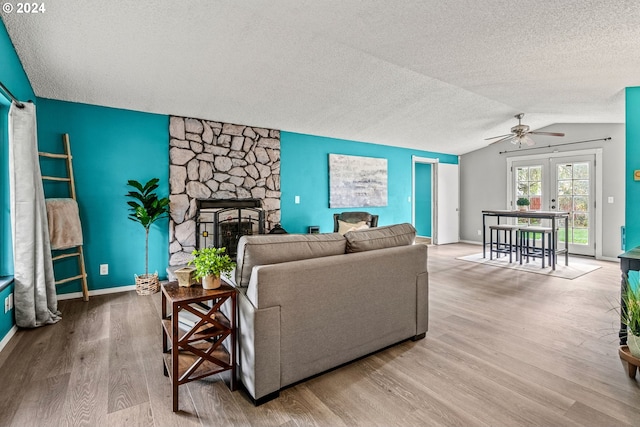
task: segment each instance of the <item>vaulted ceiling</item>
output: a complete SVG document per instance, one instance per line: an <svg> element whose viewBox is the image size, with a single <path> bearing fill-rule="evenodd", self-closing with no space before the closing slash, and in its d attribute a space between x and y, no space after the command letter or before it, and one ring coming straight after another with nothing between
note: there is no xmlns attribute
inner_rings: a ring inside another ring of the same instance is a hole
<svg viewBox="0 0 640 427"><path fill-rule="evenodd" d="M186 116L455 154L462 154L488 145L484 138L504 134L516 123L513 114L526 113L524 121L534 129L557 123L622 123L624 119L624 87L640 85L640 2L636 0L497 0L481 1L459 0L250 0L130 1L57 0L44 3L46 12L35 14L2 13L2 18L37 96L156 113Z"/></svg>

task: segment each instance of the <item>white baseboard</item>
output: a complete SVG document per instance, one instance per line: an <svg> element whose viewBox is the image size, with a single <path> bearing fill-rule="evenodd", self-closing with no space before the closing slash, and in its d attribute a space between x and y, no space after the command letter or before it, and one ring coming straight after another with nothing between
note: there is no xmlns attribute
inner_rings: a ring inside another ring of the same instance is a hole
<svg viewBox="0 0 640 427"><path fill-rule="evenodd" d="M124 292L131 291L136 289L136 285L129 285L125 286L93 290L89 290L89 297L93 296ZM82 298L83 296L82 292L73 292L75 293L58 294L57 297L58 300L65 300L78 298Z"/></svg>
<svg viewBox="0 0 640 427"><path fill-rule="evenodd" d="M0 352L1 352L15 334L17 332L18 328L15 324L0 342Z"/></svg>
<svg viewBox="0 0 640 427"><path fill-rule="evenodd" d="M619 258L600 256L602 257L596 257L596 259L604 261L619 262Z"/></svg>
<svg viewBox="0 0 640 427"><path fill-rule="evenodd" d="M482 242L474 241L464 240L460 240L459 243L464 243L469 244L482 246Z"/></svg>

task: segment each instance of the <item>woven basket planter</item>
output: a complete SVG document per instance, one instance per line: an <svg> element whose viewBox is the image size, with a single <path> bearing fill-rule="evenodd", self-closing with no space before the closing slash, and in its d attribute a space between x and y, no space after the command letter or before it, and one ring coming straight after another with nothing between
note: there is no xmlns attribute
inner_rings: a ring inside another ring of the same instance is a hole
<svg viewBox="0 0 640 427"><path fill-rule="evenodd" d="M136 286L136 291L138 295L149 295L154 294L159 291L160 287L160 283L158 277L158 273L156 272L153 274L144 274L139 276L135 274Z"/></svg>

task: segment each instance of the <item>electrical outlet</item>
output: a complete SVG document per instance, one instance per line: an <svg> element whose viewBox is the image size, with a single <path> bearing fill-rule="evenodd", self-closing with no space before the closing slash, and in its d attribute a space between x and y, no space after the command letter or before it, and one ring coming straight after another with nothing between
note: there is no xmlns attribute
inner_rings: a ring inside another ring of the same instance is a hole
<svg viewBox="0 0 640 427"><path fill-rule="evenodd" d="M108 275L108 264L100 264L100 275Z"/></svg>
<svg viewBox="0 0 640 427"><path fill-rule="evenodd" d="M479 228L477 231L477 235L480 235L478 236L482 235L482 232Z"/></svg>
<svg viewBox="0 0 640 427"><path fill-rule="evenodd" d="M9 295L9 308L11 311L14 307L14 295L15 294L11 293Z"/></svg>
<svg viewBox="0 0 640 427"><path fill-rule="evenodd" d="M7 313L10 309L10 304L9 297L7 296L4 301L4 313Z"/></svg>

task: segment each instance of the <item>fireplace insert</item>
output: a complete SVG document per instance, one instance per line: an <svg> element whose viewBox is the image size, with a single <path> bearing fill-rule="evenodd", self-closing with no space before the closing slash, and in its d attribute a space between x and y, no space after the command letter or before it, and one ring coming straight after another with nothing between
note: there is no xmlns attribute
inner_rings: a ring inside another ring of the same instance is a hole
<svg viewBox="0 0 640 427"><path fill-rule="evenodd" d="M236 257L238 241L242 235L265 234L265 228L264 211L261 207L261 201L257 199L245 199L219 200L203 199L197 201L197 212L196 221L198 234L196 244L198 249L206 247L225 247L228 253L232 258Z"/></svg>

